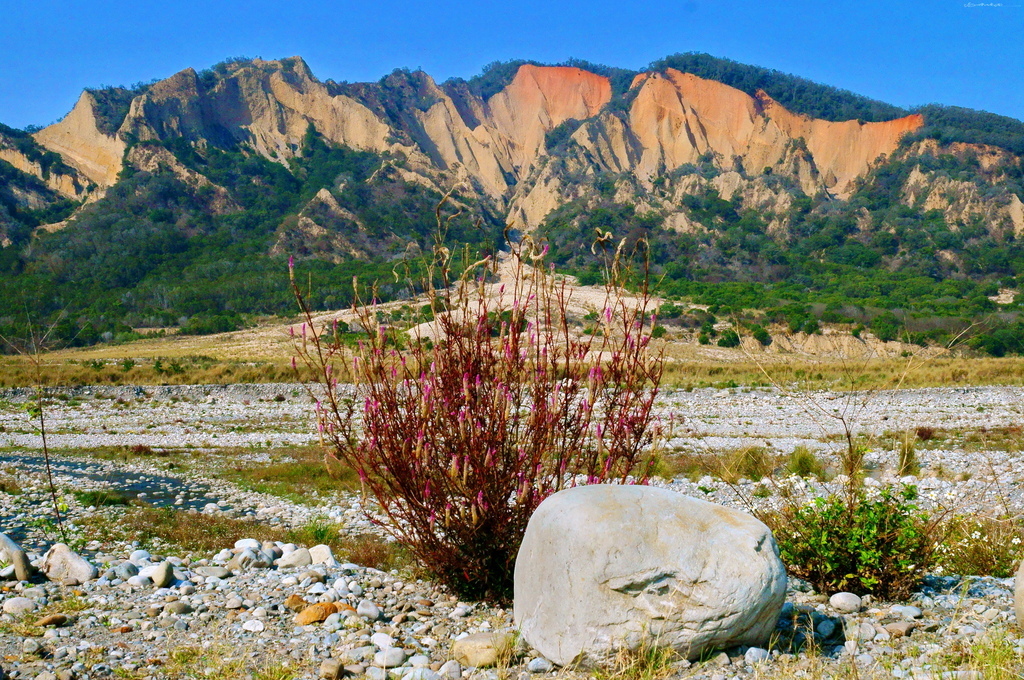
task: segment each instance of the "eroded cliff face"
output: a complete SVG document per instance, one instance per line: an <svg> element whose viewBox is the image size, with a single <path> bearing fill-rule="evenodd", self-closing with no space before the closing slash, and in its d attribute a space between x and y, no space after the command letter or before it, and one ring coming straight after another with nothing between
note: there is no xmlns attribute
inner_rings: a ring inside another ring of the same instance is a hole
<svg viewBox="0 0 1024 680"><path fill-rule="evenodd" d="M92 96L87 91L66 119L37 133L36 139L102 188L116 181L129 140L159 140L182 136L198 145L240 143L271 159L284 161L298 153L310 125L331 142L398 158L404 172L438 189L460 182L470 192L486 198L521 228L532 229L579 190L579 179L605 172L625 176L638 193L652 191L655 181L691 163L711 162L722 172L748 178L722 187L722 195L739 193L757 203L776 205L780 199L755 181L767 171L793 179L810 196L822 190L844 199L878 159L893 153L902 135L922 126L919 115L881 123L829 122L791 113L763 93L755 97L725 85L670 69L636 77L628 108L611 111L612 89L609 79L577 68L522 65L506 87L485 101L464 87L437 84L423 73L390 76L409 91L399 111L387 82L346 86L319 82L299 57L277 61L253 61L230 65L215 78L186 69L135 97L114 136L101 133ZM553 152L546 148L546 135L571 119L581 122L567 144ZM679 229L686 229L685 219L673 218Z"/></svg>
<svg viewBox="0 0 1024 680"><path fill-rule="evenodd" d="M15 147L4 135L0 134L0 161L4 161L22 172L37 178L45 184L48 188L66 198L79 199L85 195L85 188L79 176L75 173L68 174L49 171L45 171L40 163L29 158Z"/></svg>
<svg viewBox="0 0 1024 680"><path fill-rule="evenodd" d="M919 114L881 123L831 122L793 114L762 92L756 98L717 82L669 69L663 74L654 73L636 78L633 85L638 91L629 113L629 127L644 149L635 170L641 178L650 179L688 163L693 163L704 154L713 154L723 168L738 165L748 174L760 174L767 168L797 177L805 193L812 194L823 187L842 199L852 193L854 180L864 175L874 161L893 152L903 135L920 127L924 121Z"/></svg>
<svg viewBox="0 0 1024 680"><path fill-rule="evenodd" d="M119 135L109 136L100 131L97 121L98 117L95 108L95 100L90 92L83 92L75 106L62 121L41 130L34 135L35 140L44 147L61 155L65 162L98 187L108 187L114 184L121 169L123 156L128 144Z"/></svg>
<svg viewBox="0 0 1024 680"><path fill-rule="evenodd" d="M942 213L947 225L955 231L978 221L993 235L1004 236L1011 233L1016 237L1024 236L1024 205L1018 195L1007 189L1002 182L1004 171L1020 162L1007 151L982 145L955 144L942 148L931 139L916 145L905 154L909 158L926 153L936 156L945 153L975 162L980 170L980 178L970 181L951 177L945 172L923 169L921 165L914 165L902 186L902 203L926 211L938 210Z"/></svg>

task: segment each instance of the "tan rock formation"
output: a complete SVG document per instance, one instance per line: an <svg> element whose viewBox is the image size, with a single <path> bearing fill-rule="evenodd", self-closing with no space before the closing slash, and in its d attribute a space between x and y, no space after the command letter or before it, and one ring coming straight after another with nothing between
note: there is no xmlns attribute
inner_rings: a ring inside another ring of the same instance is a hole
<svg viewBox="0 0 1024 680"><path fill-rule="evenodd" d="M36 162L29 159L15 148L3 144L2 138L0 138L0 160L5 161L20 171L38 178L50 189L68 198L77 199L81 198L85 193L84 188L78 180L77 176L73 174L60 174L51 172L44 176L42 167Z"/></svg>
<svg viewBox="0 0 1024 680"><path fill-rule="evenodd" d="M78 170L85 178L103 188L113 186L122 167L122 158L127 145L122 139L103 134L98 128L93 95L86 91L80 97L76 105L63 120L41 130L34 135L35 140L43 146L60 154L66 163Z"/></svg>
<svg viewBox="0 0 1024 680"><path fill-rule="evenodd" d="M532 229L552 210L571 198L571 182L565 182L566 170L579 177L604 172L631 175L649 190L654 178L709 155L726 178L718 181L721 195L752 194L745 180L727 172L741 168L747 177L757 177L766 167L797 180L808 195L824 189L844 198L877 158L894 152L901 136L923 124L919 115L882 123L828 122L791 113L762 92L756 98L721 83L672 70L639 75L634 81L635 97L627 113L604 110L613 95L609 79L574 67L521 66L509 85L486 101L454 86L439 87L423 73L395 77L425 103L387 114L382 103L395 93L384 85L338 86L319 82L299 57L274 61L257 60L230 65L214 82L202 79L190 68L156 84L135 98L117 136L106 136L97 129L93 96L86 92L66 119L36 134L37 141L60 154L91 181L107 187L117 179L128 134L140 140L181 136L200 145L227 137L275 160L294 157L310 124L330 141L357 149L390 154L403 161L402 172L435 189L458 183L502 206L521 229ZM567 158L554 160L545 147L545 134L571 118L583 122L572 135ZM762 187L755 201L764 206L774 201ZM995 151L984 162L996 164Z"/></svg>

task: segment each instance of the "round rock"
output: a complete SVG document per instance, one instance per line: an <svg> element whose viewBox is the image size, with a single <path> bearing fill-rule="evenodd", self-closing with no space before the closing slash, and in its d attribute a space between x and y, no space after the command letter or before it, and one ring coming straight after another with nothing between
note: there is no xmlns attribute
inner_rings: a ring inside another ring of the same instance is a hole
<svg viewBox="0 0 1024 680"><path fill-rule="evenodd" d="M862 602L861 598L855 594L847 592L839 592L832 595L829 599L829 604L837 611L843 613L855 613L861 610Z"/></svg>
<svg viewBox="0 0 1024 680"><path fill-rule="evenodd" d="M764 647L775 628L786 593L787 576L769 528L748 514L667 490L637 485L594 485L566 489L546 499L530 519L514 569L514 618L526 641L549 660L564 666L581 655L602 658L622 647L636 648L644 640L671 647L692 660L708 650L740 645Z"/></svg>
<svg viewBox="0 0 1024 680"><path fill-rule="evenodd" d="M3 604L3 613L17 616L29 613L35 610L36 605L34 601L25 597L16 597L6 600Z"/></svg>

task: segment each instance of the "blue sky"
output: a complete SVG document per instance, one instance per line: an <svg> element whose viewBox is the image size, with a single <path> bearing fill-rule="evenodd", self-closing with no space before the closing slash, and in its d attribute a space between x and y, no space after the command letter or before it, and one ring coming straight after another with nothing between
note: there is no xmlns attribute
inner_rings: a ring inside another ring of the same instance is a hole
<svg viewBox="0 0 1024 680"><path fill-rule="evenodd" d="M17 127L53 122L71 108L82 88L163 78L189 66L200 69L232 56L303 56L320 79L375 80L397 67L422 68L440 81L451 76L470 77L491 61L523 58L552 62L572 57L629 68L641 68L653 60L675 52L698 51L782 70L903 106L934 102L979 108L1024 120L1024 0L999 3L902 0L850 2L711 0L625 2L542 0L451 2L310 2L306 0L229 2L86 0L11 1L0 11L0 122Z"/></svg>

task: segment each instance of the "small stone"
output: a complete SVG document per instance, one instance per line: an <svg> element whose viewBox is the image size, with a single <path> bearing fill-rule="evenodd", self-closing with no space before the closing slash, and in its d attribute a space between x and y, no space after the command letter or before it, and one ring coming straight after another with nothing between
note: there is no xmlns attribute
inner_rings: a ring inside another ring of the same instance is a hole
<svg viewBox="0 0 1024 680"><path fill-rule="evenodd" d="M294 624L302 626L321 622L325 620L332 614L336 613L339 608L337 604L333 603L316 603L300 611L294 618Z"/></svg>
<svg viewBox="0 0 1024 680"><path fill-rule="evenodd" d="M247 631L254 632L262 632L265 628L265 624L261 620L253 618L246 621L242 624L242 628Z"/></svg>
<svg viewBox="0 0 1024 680"><path fill-rule="evenodd" d="M311 604L297 594L292 594L283 602L284 606L290 610L296 612L300 612Z"/></svg>
<svg viewBox="0 0 1024 680"><path fill-rule="evenodd" d="M380 616L380 609L372 602L368 600L361 600L356 607L356 612L358 616L364 617L372 621L377 620Z"/></svg>
<svg viewBox="0 0 1024 680"><path fill-rule="evenodd" d="M921 609L915 606L903 605L896 605L890 608L890 612L892 615L901 617L908 620L917 619L922 617L923 613Z"/></svg>
<svg viewBox="0 0 1024 680"><path fill-rule="evenodd" d="M909 636L911 632L915 627L914 623L907 621L902 621L885 625L884 629L890 634L892 638L896 639Z"/></svg>
<svg viewBox="0 0 1024 680"><path fill-rule="evenodd" d="M527 670L531 673L547 673L552 671L554 667L553 663L545 658L541 657L531 659L527 664Z"/></svg>
<svg viewBox="0 0 1024 680"><path fill-rule="evenodd" d="M723 668L728 666L732 663L729 657L725 652L723 652L716 655L711 661L712 664Z"/></svg>
<svg viewBox="0 0 1024 680"><path fill-rule="evenodd" d="M443 678L447 678L449 680L460 680L462 677L462 668L458 661L453 659L443 663L438 672Z"/></svg>
<svg viewBox="0 0 1024 680"><path fill-rule="evenodd" d="M770 655L768 650L757 647L751 647L744 653L744 660L747 665L756 665L767 660Z"/></svg>
<svg viewBox="0 0 1024 680"><path fill-rule="evenodd" d="M181 615L193 612L193 609L189 604L180 601L176 601L166 604L163 610L165 613L173 615Z"/></svg>
<svg viewBox="0 0 1024 680"><path fill-rule="evenodd" d="M166 588L174 581L173 566L169 561L164 561L155 567L153 573L149 576L156 588Z"/></svg>
<svg viewBox="0 0 1024 680"><path fill-rule="evenodd" d="M861 598L855 594L847 592L840 592L832 595L829 599L829 603L833 608L842 613L855 613L861 610L862 602Z"/></svg>
<svg viewBox="0 0 1024 680"><path fill-rule="evenodd" d="M382 649L394 646L395 640L391 636L381 632L372 634L369 641L381 649Z"/></svg>
<svg viewBox="0 0 1024 680"><path fill-rule="evenodd" d="M377 652L374 656L374 665L383 668L392 668L400 666L405 662L407 655L404 649L394 647L390 647Z"/></svg>
<svg viewBox="0 0 1024 680"><path fill-rule="evenodd" d="M4 533L0 532L0 562L5 562L14 567L14 574L18 581L28 581L33 576L34 570L24 550Z"/></svg>
<svg viewBox="0 0 1024 680"><path fill-rule="evenodd" d="M329 546L321 544L313 547L308 550L312 564L329 564L334 563L335 560L331 549Z"/></svg>
<svg viewBox="0 0 1024 680"><path fill-rule="evenodd" d="M194 570L197 574L208 577L212 577L220 579L224 579L233 576L233 574L229 569L218 566L200 566Z"/></svg>
<svg viewBox="0 0 1024 680"><path fill-rule="evenodd" d="M277 562L279 568L303 567L312 564L312 560L308 549L300 548L280 558Z"/></svg>
<svg viewBox="0 0 1024 680"><path fill-rule="evenodd" d="M237 596L232 596L227 599L224 605L226 609L233 610L239 609L243 607L243 602L241 598Z"/></svg>
<svg viewBox="0 0 1024 680"><path fill-rule="evenodd" d="M35 610L36 604L33 600L26 597L16 597L6 600L3 604L3 613L17 616L26 614Z"/></svg>
<svg viewBox="0 0 1024 680"><path fill-rule="evenodd" d="M387 680L387 672L382 668L374 666L371 666L365 669L365 674L368 680Z"/></svg>
<svg viewBox="0 0 1024 680"><path fill-rule="evenodd" d="M430 668L421 666L414 668L403 676L402 680L441 680L441 676Z"/></svg>
<svg viewBox="0 0 1024 680"><path fill-rule="evenodd" d="M59 627L64 625L68 622L68 618L66 615L57 613L58 614L52 614L41 618L35 622L35 626L40 627Z"/></svg>
<svg viewBox="0 0 1024 680"><path fill-rule="evenodd" d="M497 663L499 656L514 645L514 641L510 633L476 633L460 639L453 644L451 652L452 657L464 666L468 666L481 668L493 666Z"/></svg>
<svg viewBox="0 0 1024 680"><path fill-rule="evenodd" d="M234 544L234 549L240 552L247 549L252 550L262 550L262 545L257 539L239 539Z"/></svg>
<svg viewBox="0 0 1024 680"><path fill-rule="evenodd" d="M324 680L336 680L344 676L345 671L344 666L340 659L327 659L322 662L319 669L318 677Z"/></svg>
<svg viewBox="0 0 1024 680"><path fill-rule="evenodd" d="M39 654L43 649L42 644L33 639L29 638L24 640L22 647L22 652L27 655Z"/></svg>
<svg viewBox="0 0 1024 680"><path fill-rule="evenodd" d="M836 629L835 623L830 619L825 618L820 621L815 628L815 632L819 638L824 639L832 637Z"/></svg>

